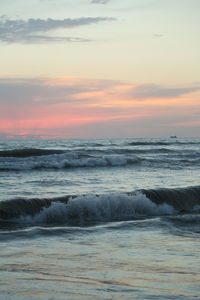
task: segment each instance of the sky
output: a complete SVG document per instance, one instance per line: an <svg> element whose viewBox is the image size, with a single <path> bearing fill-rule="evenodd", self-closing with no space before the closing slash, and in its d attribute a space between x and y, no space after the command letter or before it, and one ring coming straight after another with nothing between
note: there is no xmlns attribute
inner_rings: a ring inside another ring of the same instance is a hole
<svg viewBox="0 0 200 300"><path fill-rule="evenodd" d="M0 0L0 138L126 138L164 138L173 135L180 137L200 137L200 33L200 0L53 0Z"/></svg>

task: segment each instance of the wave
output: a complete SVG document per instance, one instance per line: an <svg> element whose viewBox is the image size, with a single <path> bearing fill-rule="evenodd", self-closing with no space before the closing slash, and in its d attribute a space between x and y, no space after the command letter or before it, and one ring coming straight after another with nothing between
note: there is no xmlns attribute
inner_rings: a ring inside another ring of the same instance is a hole
<svg viewBox="0 0 200 300"><path fill-rule="evenodd" d="M196 187L179 188L171 189L163 188L159 189L155 189L141 190L148 198L158 205L165 203L172 206L176 211L183 212L189 212L192 208L193 210L195 206L200 205L200 186L194 186Z"/></svg>
<svg viewBox="0 0 200 300"><path fill-rule="evenodd" d="M1 171L8 171L17 170L21 171L25 170L44 169L57 169L69 168L92 167L96 167L119 166L123 166L131 164L135 164L140 163L141 159L134 155L130 156L122 155L109 155L95 156L84 154L79 155L75 153L66 153L62 154L57 154L39 157L40 158L33 157L19 158L16 160L13 159L1 161L0 168Z"/></svg>
<svg viewBox="0 0 200 300"><path fill-rule="evenodd" d="M39 169L62 169L69 168L92 167L97 167L130 166L134 167L135 164L140 164L141 167L156 168L167 168L174 169L181 168L196 167L200 165L199 148L192 146L192 141L188 142L189 147L183 146L178 146L178 143L187 144L186 141L179 142L167 140L132 140L128 141L122 140L115 144L106 140L102 143L92 142L81 142L74 141L62 143L45 144L43 149L41 144L37 144L42 147L28 147L26 142L23 149L22 145L18 148L10 150L0 150L0 171L23 171ZM172 142L177 144L175 146L171 146ZM15 144L11 147L19 146L19 144ZM48 145L49 149L46 148Z"/></svg>
<svg viewBox="0 0 200 300"><path fill-rule="evenodd" d="M188 140L188 141L173 139L165 141L134 141L127 143L127 145L134 146L162 146L179 145L200 145L200 141L194 141Z"/></svg>
<svg viewBox="0 0 200 300"><path fill-rule="evenodd" d="M62 197L47 199L14 199L0 202L0 219L1 223L10 222L35 225L40 224L65 224L73 226L78 226L87 225L91 223L132 220L154 216L173 215L200 211L200 186L194 187L171 189L152 189L140 190L132 192L122 193L114 193L98 195L93 194L85 195L69 195Z"/></svg>
<svg viewBox="0 0 200 300"><path fill-rule="evenodd" d="M169 168L173 169L175 168L196 167L200 165L199 151L187 151L177 152L173 150L169 151L162 149L158 151L132 151L130 149L126 149L122 152L121 149L113 151L101 151L103 152L95 151L91 152L87 151L74 151L52 150L42 150L34 151L37 149L27 149L27 153L24 149L22 152L16 150L15 155L20 155L17 157L3 157L3 153L0 153L0 171L19 171L51 169L83 168L86 167L117 167L132 166L140 164L142 166L153 168ZM58 153L55 151L63 151ZM10 154L14 155L10 151Z"/></svg>
<svg viewBox="0 0 200 300"><path fill-rule="evenodd" d="M89 142L83 143L78 144L78 147L82 148L89 147L103 147L107 146L107 143L97 143L90 141ZM110 144L113 146L115 145L116 147L116 144L112 143L113 144L109 143Z"/></svg>
<svg viewBox="0 0 200 300"><path fill-rule="evenodd" d="M63 153L63 150L47 149L28 148L24 148L23 149L5 150L0 151L0 157L13 157L17 158L17 157L21 158L35 156L42 156L47 155L58 154Z"/></svg>
<svg viewBox="0 0 200 300"><path fill-rule="evenodd" d="M117 155L133 154L137 154L170 153L179 153L179 151L165 148L147 149L139 149L131 148L127 149L125 148L107 149L101 150L103 149L96 149L92 147L83 150L79 148L71 150L45 149L29 148L25 149L25 148L21 149L7 150L0 151L0 158L26 158L30 157L47 156L58 154L69 154L71 153L86 157L87 156L89 157L93 155L98 155L101 157L107 155L113 155L114 153Z"/></svg>
<svg viewBox="0 0 200 300"><path fill-rule="evenodd" d="M143 141L139 142L133 141L134 142L130 142L126 145L135 146L167 146L173 143L169 142L168 142L166 141L167 142L162 141L164 142L158 141L160 142L156 141ZM173 144L175 143L174 141Z"/></svg>

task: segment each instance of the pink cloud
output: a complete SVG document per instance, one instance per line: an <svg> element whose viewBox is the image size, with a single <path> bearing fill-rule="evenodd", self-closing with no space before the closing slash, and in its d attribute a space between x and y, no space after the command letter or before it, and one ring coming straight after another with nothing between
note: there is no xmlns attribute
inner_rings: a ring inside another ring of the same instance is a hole
<svg viewBox="0 0 200 300"><path fill-rule="evenodd" d="M110 135L123 135L132 133L132 135L141 128L141 134L144 135L145 127L147 132L152 128L152 135L157 132L157 127L166 128L175 123L184 125L185 115L189 117L187 121L191 126L200 126L196 122L197 112L199 109L198 87L167 88L146 85L136 86L132 84L114 81L71 78L42 79L0 79L0 88L2 92L0 96L0 133L9 133L17 134L21 133L36 134L60 135L74 137L98 137L103 135L102 130L106 131L105 127L106 123L110 129ZM95 132L95 136L90 136L90 132L94 132L88 128L96 128ZM132 125L135 129L131 130ZM177 125L181 129L181 125Z"/></svg>

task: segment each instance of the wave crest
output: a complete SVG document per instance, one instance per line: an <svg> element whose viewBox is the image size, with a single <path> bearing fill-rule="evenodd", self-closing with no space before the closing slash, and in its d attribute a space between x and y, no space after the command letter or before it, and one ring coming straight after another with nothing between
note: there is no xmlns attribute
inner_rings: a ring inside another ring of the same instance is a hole
<svg viewBox="0 0 200 300"><path fill-rule="evenodd" d="M22 158L36 156L50 155L55 154L59 154L64 152L61 150L46 149L28 148L22 149L6 150L0 151L0 157L13 157L18 158L16 157Z"/></svg>
<svg viewBox="0 0 200 300"><path fill-rule="evenodd" d="M45 206L38 212L34 215L21 215L13 220L21 223L36 224L57 224L64 223L69 225L78 226L96 222L106 222L128 220L149 216L170 215L174 213L174 208L165 203L157 205L150 200L142 193L139 193L135 195L120 194L98 195L92 195L78 196L75 198L70 197L66 203L63 201L52 202L49 206Z"/></svg>
<svg viewBox="0 0 200 300"><path fill-rule="evenodd" d="M144 217L164 215L173 215L173 214L193 212L200 207L200 187L195 187L172 189L143 190L126 193L117 193L97 195L84 195L74 196L76 195L49 199L12 199L14 200L0 202L0 219L3 221L10 221L35 224L43 223L47 224L62 223L73 225L83 225L89 222L104 222L134 219Z"/></svg>

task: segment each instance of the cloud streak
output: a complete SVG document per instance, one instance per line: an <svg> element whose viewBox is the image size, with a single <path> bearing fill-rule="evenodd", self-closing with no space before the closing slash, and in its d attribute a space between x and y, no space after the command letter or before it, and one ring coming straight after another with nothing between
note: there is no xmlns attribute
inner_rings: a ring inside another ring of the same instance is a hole
<svg viewBox="0 0 200 300"><path fill-rule="evenodd" d="M0 105L5 103L7 105L22 105L26 106L44 104L48 105L64 103L82 103L87 104L88 100L92 106L98 106L98 102L93 101L93 99L100 99L101 105L105 102L108 109L108 101L110 105L112 99L115 99L115 103L120 104L119 103L127 105L131 100L138 104L138 100L146 100L153 99L158 102L163 99L179 98L194 92L200 91L200 86L174 88L172 87L164 87L153 84L140 85L136 86L119 81L109 80L97 80L65 77L56 79L36 78L27 79L23 78L0 78Z"/></svg>
<svg viewBox="0 0 200 300"><path fill-rule="evenodd" d="M65 103L78 103L82 102L87 103L92 98L94 94L98 95L106 91L108 92L114 88L120 82L109 80L95 80L72 78L51 79L39 78L35 79L15 78L12 79L8 78L0 78L0 105L4 104L14 106L33 106L48 105Z"/></svg>
<svg viewBox="0 0 200 300"><path fill-rule="evenodd" d="M92 0L91 3L98 4L105 4L111 1L109 0Z"/></svg>
<svg viewBox="0 0 200 300"><path fill-rule="evenodd" d="M78 27L95 24L107 21L111 21L115 20L114 18L104 17L85 17L72 19L70 18L61 19L63 20L49 18L47 19L35 19L31 18L27 20L18 19L16 20L12 20L4 16L0 16L0 41L10 43L25 43L58 42L87 42L91 40L77 37L70 37L48 36L40 33L44 33L60 29L64 29Z"/></svg>
<svg viewBox="0 0 200 300"><path fill-rule="evenodd" d="M198 91L200 90L200 86L178 88L168 87L163 87L152 84L148 84L144 85L141 85L136 87L131 90L130 95L135 99L163 98L177 98L193 92Z"/></svg>

